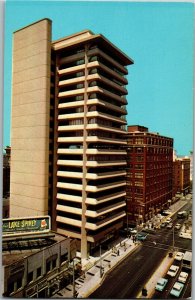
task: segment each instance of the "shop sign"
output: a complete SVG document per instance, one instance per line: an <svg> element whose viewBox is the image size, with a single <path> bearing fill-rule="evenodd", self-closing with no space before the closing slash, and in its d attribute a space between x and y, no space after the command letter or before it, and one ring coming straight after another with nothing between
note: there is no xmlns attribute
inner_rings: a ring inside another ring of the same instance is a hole
<svg viewBox="0 0 195 300"><path fill-rule="evenodd" d="M17 218L3 219L3 224L2 228L3 236L10 235L21 235L25 233L44 233L50 231L51 226L50 223L50 216L43 216L39 217L35 217L21 218Z"/></svg>

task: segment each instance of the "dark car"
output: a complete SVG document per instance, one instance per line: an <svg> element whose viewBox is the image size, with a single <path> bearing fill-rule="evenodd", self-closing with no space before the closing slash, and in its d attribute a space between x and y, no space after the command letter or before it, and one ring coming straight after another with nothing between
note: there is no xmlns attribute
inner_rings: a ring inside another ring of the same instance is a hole
<svg viewBox="0 0 195 300"><path fill-rule="evenodd" d="M167 224L166 222L162 223L161 223L160 227L163 228L165 228Z"/></svg>
<svg viewBox="0 0 195 300"><path fill-rule="evenodd" d="M167 226L168 229L172 229L173 228L173 224L171 223L170 222Z"/></svg>
<svg viewBox="0 0 195 300"><path fill-rule="evenodd" d="M143 233L140 233L136 235L136 239L139 241L143 241L147 238L147 234Z"/></svg>

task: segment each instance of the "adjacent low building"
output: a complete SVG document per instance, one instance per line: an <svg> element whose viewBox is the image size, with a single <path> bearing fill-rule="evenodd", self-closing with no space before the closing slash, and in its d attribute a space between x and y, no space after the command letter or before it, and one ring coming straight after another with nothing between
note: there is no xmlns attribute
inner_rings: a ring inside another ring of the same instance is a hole
<svg viewBox="0 0 195 300"><path fill-rule="evenodd" d="M36 227L35 221L39 224L38 220L28 219L10 219L4 221L2 248L2 259L3 294L4 297L20 298L46 298L50 297L62 288L71 282L73 277L73 270L70 266L71 261L76 257L76 240L69 239L50 231L28 232L30 227Z"/></svg>
<svg viewBox="0 0 195 300"><path fill-rule="evenodd" d="M184 157L175 157L173 163L173 196L174 198L177 193L179 194L183 193L181 194L185 195L189 193L191 188L190 175L190 158L186 156Z"/></svg>
<svg viewBox="0 0 195 300"><path fill-rule="evenodd" d="M168 137L162 136L157 133L153 133L149 132L147 127L136 125L134 126L128 126L127 143L127 185L126 189L127 197L126 195L127 205L127 222L134 224L140 224L147 221L155 214L159 212L171 203L172 195L172 183L173 161L173 139Z"/></svg>

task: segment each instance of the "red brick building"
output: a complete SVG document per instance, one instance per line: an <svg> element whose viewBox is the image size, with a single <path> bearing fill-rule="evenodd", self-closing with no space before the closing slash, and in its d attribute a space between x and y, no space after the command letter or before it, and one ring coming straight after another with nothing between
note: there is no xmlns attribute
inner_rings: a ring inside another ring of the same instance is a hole
<svg viewBox="0 0 195 300"><path fill-rule="evenodd" d="M173 139L168 137L161 136L157 133L150 133L146 127L137 125L133 126L128 126L127 141L127 189L126 193L127 207L127 216L129 224L139 224L148 220L156 213L160 211L167 206L172 198L172 182L173 160Z"/></svg>
<svg viewBox="0 0 195 300"><path fill-rule="evenodd" d="M185 195L190 192L190 158L188 157L182 157L178 158L178 157L174 160L173 165L173 197L174 197L176 193L183 193L183 195Z"/></svg>

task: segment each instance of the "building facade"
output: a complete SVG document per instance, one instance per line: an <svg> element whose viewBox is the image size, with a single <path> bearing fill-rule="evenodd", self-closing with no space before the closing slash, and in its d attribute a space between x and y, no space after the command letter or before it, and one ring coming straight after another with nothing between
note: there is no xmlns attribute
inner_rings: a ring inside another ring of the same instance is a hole
<svg viewBox="0 0 195 300"><path fill-rule="evenodd" d="M194 155L193 151L190 151L190 156L189 154L190 162L190 175L191 187L193 183L193 171L194 173L193 167Z"/></svg>
<svg viewBox="0 0 195 300"><path fill-rule="evenodd" d="M10 194L10 161L11 153L11 149L8 145L5 149L5 153L3 155L3 198L9 198Z"/></svg>
<svg viewBox="0 0 195 300"><path fill-rule="evenodd" d="M125 77L128 73L126 66L134 63L131 59L109 41L102 34L95 34L88 30L51 42L51 20L45 19L26 27L14 33L13 72L12 121L11 217L49 214L52 218L52 228L62 234L79 239L81 243L81 257L86 258L90 250L106 240L114 236L122 225L125 214L126 206L125 198L126 152L124 148L126 144L126 109L127 81Z"/></svg>
<svg viewBox="0 0 195 300"><path fill-rule="evenodd" d="M190 191L191 184L190 181L190 158L188 157L178 157L174 159L173 166L173 198L177 193L181 193L184 195L188 194Z"/></svg>
<svg viewBox="0 0 195 300"><path fill-rule="evenodd" d="M11 149L8 145L5 149L5 153L3 155L3 196L3 204L2 209L3 207L2 214L3 218L9 218L10 202L10 163L11 153Z"/></svg>
<svg viewBox="0 0 195 300"><path fill-rule="evenodd" d="M3 250L2 256L3 264L2 270L4 276L3 297L20 298L48 298L50 297L69 283L72 282L72 269L69 264L76 255L76 245L75 240L72 240L55 235L51 245L46 245L49 243L46 239L34 236L34 240L25 239L24 237L18 240L7 242L3 241ZM14 242L16 248L7 250L9 245L13 247ZM38 244L41 245L42 242L42 249L36 249ZM6 245L7 249L4 249Z"/></svg>
<svg viewBox="0 0 195 300"><path fill-rule="evenodd" d="M172 179L173 157L173 139L159 135L158 133L150 133L147 127L136 125L134 126L128 126L127 143L127 194L126 198L127 202L127 218L128 223L136 224L137 225L147 221L157 213L167 206L172 197Z"/></svg>

